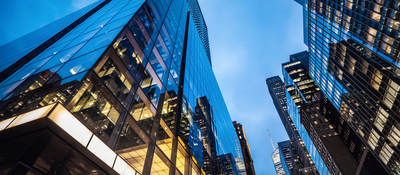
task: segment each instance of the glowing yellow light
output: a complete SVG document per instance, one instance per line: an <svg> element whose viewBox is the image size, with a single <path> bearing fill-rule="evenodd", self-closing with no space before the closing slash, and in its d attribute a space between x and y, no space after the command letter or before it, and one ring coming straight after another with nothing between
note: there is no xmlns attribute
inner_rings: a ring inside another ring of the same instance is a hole
<svg viewBox="0 0 400 175"><path fill-rule="evenodd" d="M94 154L104 162L111 167L113 166L114 160L116 158L116 154L97 137L95 136L93 136L87 148Z"/></svg>
<svg viewBox="0 0 400 175"><path fill-rule="evenodd" d="M61 105L57 105L54 111L50 114L49 119L51 120L70 135L71 136L81 144L85 147L88 143L92 134L90 130L88 129L81 123L68 111Z"/></svg>
<svg viewBox="0 0 400 175"><path fill-rule="evenodd" d="M48 105L50 106L43 107L29 112L24 114L19 115L7 128L9 128L20 125L26 123L31 122L29 121L37 120L37 119L45 117L46 115L49 111L54 105Z"/></svg>
<svg viewBox="0 0 400 175"><path fill-rule="evenodd" d="M135 174L136 171L130 166L119 156L117 156L113 169L117 172L122 175L131 175Z"/></svg>
<svg viewBox="0 0 400 175"><path fill-rule="evenodd" d="M16 117L13 117L2 121L0 121L0 131L6 128Z"/></svg>

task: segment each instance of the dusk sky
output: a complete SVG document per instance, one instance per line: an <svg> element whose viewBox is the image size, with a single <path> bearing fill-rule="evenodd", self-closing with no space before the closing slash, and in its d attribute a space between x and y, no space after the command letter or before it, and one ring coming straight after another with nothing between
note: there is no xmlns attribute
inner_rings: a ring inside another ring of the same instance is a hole
<svg viewBox="0 0 400 175"><path fill-rule="evenodd" d="M272 148L267 132L269 130L275 143L287 139L287 135L271 100L265 81L268 76L281 75L281 63L288 61L290 55L307 49L303 43L302 18L302 7L293 0L198 0L207 24L208 28L213 68L230 113L232 119L243 124L250 146L256 173L262 175L270 175L275 174L271 158ZM64 16L95 1L93 0L1 0L0 7L0 46Z"/></svg>

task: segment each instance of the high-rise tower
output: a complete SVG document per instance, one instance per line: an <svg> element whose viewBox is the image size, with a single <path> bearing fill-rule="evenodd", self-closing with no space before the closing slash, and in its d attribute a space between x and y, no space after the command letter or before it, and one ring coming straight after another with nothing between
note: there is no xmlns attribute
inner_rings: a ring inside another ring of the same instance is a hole
<svg viewBox="0 0 400 175"><path fill-rule="evenodd" d="M372 174L400 174L400 151L399 147L400 137L399 93L400 88L399 31L399 15L400 3L396 0L387 0L371 1L363 0L357 1L345 0L341 1L333 0L307 0L298 2L303 6L304 18L304 40L309 49L310 60L308 67L310 76L341 115L341 119L362 142L365 146L360 149L362 152L359 161L362 167L377 167L368 171ZM362 173L363 168L358 168L356 173Z"/></svg>
<svg viewBox="0 0 400 175"><path fill-rule="evenodd" d="M242 151L243 159L245 165L246 173L248 175L255 175L255 172L252 158L250 149L246 135L243 128L242 124L239 123L235 121L233 121L233 124L240 142Z"/></svg>
<svg viewBox="0 0 400 175"><path fill-rule="evenodd" d="M266 82L268 86L269 91L275 107L284 126L291 142L290 144L294 162L293 168L288 170L293 174L318 174L316 167L307 150L298 130L295 126L292 119L289 115L287 109L287 102L285 90L285 85L279 76L275 76L273 77L267 78Z"/></svg>
<svg viewBox="0 0 400 175"><path fill-rule="evenodd" d="M103 0L93 4L1 47L0 86L0 174L188 174L202 174L205 168L204 161L211 161L216 168L216 156L230 154L234 165L242 163L240 145L212 69L206 25L197 0ZM195 121L197 101L205 97L212 112L206 119L214 125L202 133L203 123ZM211 158L204 157L204 150L210 149Z"/></svg>

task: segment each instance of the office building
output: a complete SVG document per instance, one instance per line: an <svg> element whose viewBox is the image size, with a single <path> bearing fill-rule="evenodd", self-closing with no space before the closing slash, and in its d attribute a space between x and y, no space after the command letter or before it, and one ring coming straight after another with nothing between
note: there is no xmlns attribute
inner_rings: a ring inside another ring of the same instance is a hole
<svg viewBox="0 0 400 175"><path fill-rule="evenodd" d="M0 174L187 174L202 174L211 168L216 168L215 156L230 154L232 167L242 163L240 143L237 137L228 111L212 70L206 25L197 0L101 0L7 44L0 47L0 55L4 61L0 67ZM205 122L196 122L195 115L207 115ZM210 106L201 113L197 108L202 106Z"/></svg>
<svg viewBox="0 0 400 175"><path fill-rule="evenodd" d="M243 156L243 160L245 164L246 174L249 175L255 175L255 172L252 158L250 149L246 135L244 131L243 125L235 121L233 121L233 124L240 142L242 152Z"/></svg>
<svg viewBox="0 0 400 175"><path fill-rule="evenodd" d="M292 120L301 138L305 145L306 149L310 152L311 159L315 162L316 167L318 171L321 175L329 174L327 163L330 164L330 162L324 162L323 159L317 149L310 136L301 120L300 110L303 105L311 101L314 94L320 91L320 90L311 79L308 75L304 65L302 61L295 59L297 57L291 56L289 62L282 64L282 73L284 78L287 109L288 113Z"/></svg>
<svg viewBox="0 0 400 175"><path fill-rule="evenodd" d="M343 129L347 127L339 121L341 118L339 113L335 110L332 104L325 98L320 89L309 76L306 63L308 62L302 54L295 54L290 56L290 62L283 64L283 74L285 78L288 106L288 110L291 116L296 122L296 126L301 132L301 136L305 141L306 147L309 152L316 152L310 157L316 162L320 162L320 166L318 170L320 174L355 174L362 165L357 162L361 156L359 151L355 150L355 147L363 149L363 145L359 140L353 137L349 139L347 135L354 134L348 130L346 135L342 135ZM366 172L362 174L370 174Z"/></svg>
<svg viewBox="0 0 400 175"><path fill-rule="evenodd" d="M283 124L291 142L291 148L292 156L294 161L293 168L289 170L291 174L305 174L307 175L318 174L316 167L308 151L305 146L304 142L301 137L291 118L288 114L286 100L285 85L279 76L274 76L266 79L266 83L268 86L269 91L275 107Z"/></svg>
<svg viewBox="0 0 400 175"><path fill-rule="evenodd" d="M219 155L217 158L219 165L220 169L218 174L221 175L239 175L239 172L235 159L231 153L229 153L227 154Z"/></svg>
<svg viewBox="0 0 400 175"><path fill-rule="evenodd" d="M284 168L285 174L290 174L290 172L293 172L293 167L294 162L292 150L290 141L288 140L286 141L278 142L278 146L281 162L283 170ZM293 174L295 173L291 173Z"/></svg>
<svg viewBox="0 0 400 175"><path fill-rule="evenodd" d="M271 156L274 166L276 173L276 175L286 175L285 171L282 165L279 149L275 149L275 147Z"/></svg>
<svg viewBox="0 0 400 175"><path fill-rule="evenodd" d="M399 4L398 0L360 1L309 0L307 1L296 1L303 6L304 24L304 42L308 46L310 59L308 67L310 76L333 105L336 110L340 112L343 121L350 127L352 131L365 146L361 149L363 153L358 162L357 174L363 172L364 167L369 167L370 174L400 174L400 160L399 156L400 150L398 146L400 141L399 102L400 78L399 61L399 42L398 38L399 28Z"/></svg>

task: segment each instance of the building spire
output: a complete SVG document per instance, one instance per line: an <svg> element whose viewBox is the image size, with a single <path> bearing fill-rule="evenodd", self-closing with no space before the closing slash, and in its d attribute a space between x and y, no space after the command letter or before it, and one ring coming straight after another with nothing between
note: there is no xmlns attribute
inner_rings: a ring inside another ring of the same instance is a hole
<svg viewBox="0 0 400 175"><path fill-rule="evenodd" d="M274 151L275 149L275 145L272 139L272 137L269 131L269 129L267 129L268 135L270 139L271 144L273 148Z"/></svg>

